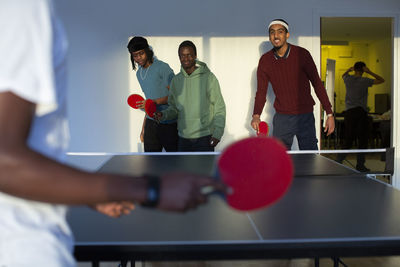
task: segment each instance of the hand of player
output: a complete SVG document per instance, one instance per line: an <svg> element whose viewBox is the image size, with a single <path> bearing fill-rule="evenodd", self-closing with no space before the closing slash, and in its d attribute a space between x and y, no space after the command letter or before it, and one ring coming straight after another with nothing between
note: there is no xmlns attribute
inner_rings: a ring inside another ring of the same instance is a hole
<svg viewBox="0 0 400 267"><path fill-rule="evenodd" d="M140 109L145 109L145 100L141 101L137 101L136 104L137 102L137 107Z"/></svg>
<svg viewBox="0 0 400 267"><path fill-rule="evenodd" d="M348 71L349 72L354 71L354 67L353 66L349 68Z"/></svg>
<svg viewBox="0 0 400 267"><path fill-rule="evenodd" d="M160 199L158 208L163 210L183 212L195 208L199 205L204 204L207 200L207 195L201 194L201 189L202 187L211 185L218 191L225 193L228 191L226 186L210 177L182 172L173 172L162 176L160 180Z"/></svg>
<svg viewBox="0 0 400 267"><path fill-rule="evenodd" d="M140 134L140 140L143 144L144 140L144 130L142 127L142 130Z"/></svg>
<svg viewBox="0 0 400 267"><path fill-rule="evenodd" d="M210 140L210 145L214 147L220 142L220 140L214 137L211 137Z"/></svg>
<svg viewBox="0 0 400 267"><path fill-rule="evenodd" d="M371 72L368 67L364 66L363 69L364 72L369 73Z"/></svg>
<svg viewBox="0 0 400 267"><path fill-rule="evenodd" d="M158 111L157 111L153 113L155 114L154 115L153 118L158 122L160 122L163 115L162 112Z"/></svg>
<svg viewBox="0 0 400 267"><path fill-rule="evenodd" d="M259 115L253 115L253 117L251 123L252 128L257 131L258 134L259 131L259 123L261 122L260 117Z"/></svg>
<svg viewBox="0 0 400 267"><path fill-rule="evenodd" d="M133 203L131 202L126 201L123 201L119 202L115 202L103 203L92 205L90 207L98 212L99 212L108 216L116 218L120 217L120 216L129 214L135 207Z"/></svg>
<svg viewBox="0 0 400 267"><path fill-rule="evenodd" d="M333 116L329 116L326 121L326 122L325 126L324 131L326 134L328 136L334 132L335 127L335 123L334 118Z"/></svg>

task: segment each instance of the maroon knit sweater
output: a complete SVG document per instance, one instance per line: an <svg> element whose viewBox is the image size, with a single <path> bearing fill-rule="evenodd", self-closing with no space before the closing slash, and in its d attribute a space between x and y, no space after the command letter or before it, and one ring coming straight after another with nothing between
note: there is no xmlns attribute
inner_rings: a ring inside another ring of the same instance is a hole
<svg viewBox="0 0 400 267"><path fill-rule="evenodd" d="M325 89L318 74L315 64L310 54L306 49L294 45L290 45L290 52L287 58L275 58L273 49L266 53L260 58L257 73L257 89L253 114L261 114L264 107L269 82L270 82L276 97L274 104L276 112L286 114L300 114L312 112L315 103L311 95L310 82L311 81L316 94L324 109L328 114L332 113L331 105Z"/></svg>

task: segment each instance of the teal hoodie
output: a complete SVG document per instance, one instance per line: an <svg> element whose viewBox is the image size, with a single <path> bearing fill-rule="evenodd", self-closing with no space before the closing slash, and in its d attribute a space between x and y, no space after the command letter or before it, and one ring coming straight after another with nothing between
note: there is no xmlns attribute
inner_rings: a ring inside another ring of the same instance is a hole
<svg viewBox="0 0 400 267"><path fill-rule="evenodd" d="M179 136L189 139L198 138L210 135L220 140L224 132L226 113L225 104L220 89L219 83L216 77L209 69L205 63L198 61L196 63L197 69L189 76L182 67L180 72L172 79L170 87L170 92L168 100L169 109L163 110L162 120L169 120L177 118L178 130Z"/></svg>

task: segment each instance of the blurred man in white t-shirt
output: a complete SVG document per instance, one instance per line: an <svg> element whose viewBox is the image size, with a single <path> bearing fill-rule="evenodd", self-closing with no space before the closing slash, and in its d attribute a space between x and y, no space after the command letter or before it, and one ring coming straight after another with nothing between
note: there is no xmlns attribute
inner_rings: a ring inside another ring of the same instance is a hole
<svg viewBox="0 0 400 267"><path fill-rule="evenodd" d="M75 205L86 204L110 216L116 217L131 212L134 202L165 210L184 211L206 202L206 197L200 193L200 188L208 184L224 190L222 186L209 178L182 173L165 174L160 177L133 177L109 174L87 173L62 164L69 138L66 110L65 62L67 43L62 26L55 16L51 0L2 0L0 4L0 59L0 223L0 267L49 266L75 266L75 261L72 255L73 242L72 235L65 218L66 205Z"/></svg>

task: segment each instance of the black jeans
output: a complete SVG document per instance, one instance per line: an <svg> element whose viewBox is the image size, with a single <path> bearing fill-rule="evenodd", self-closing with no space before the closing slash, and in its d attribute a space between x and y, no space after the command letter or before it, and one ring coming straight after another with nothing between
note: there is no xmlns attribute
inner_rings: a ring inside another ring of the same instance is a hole
<svg viewBox="0 0 400 267"><path fill-rule="evenodd" d="M179 136L178 145L178 151L185 152L205 151L209 151L213 152L214 150L214 146L211 146L210 143L211 135L192 139L188 139L180 137Z"/></svg>
<svg viewBox="0 0 400 267"><path fill-rule="evenodd" d="M273 119L273 136L281 140L289 151L292 145L294 136L296 136L298 141L300 151L301 150L318 150L315 126L315 121L313 113L307 113L303 114L291 115L276 113Z"/></svg>
<svg viewBox="0 0 400 267"><path fill-rule="evenodd" d="M168 152L176 152L177 150L178 135L177 132L177 123L165 124L158 123L153 120L147 118L146 120L144 134L144 152L161 152L163 148Z"/></svg>
<svg viewBox="0 0 400 267"><path fill-rule="evenodd" d="M358 144L358 149L367 149L368 145L369 121L367 112L361 107L357 107L345 111L344 116L345 138L344 145L343 149L349 149L353 146L353 142L357 140ZM365 160L365 153L357 153L357 166L364 166ZM341 162L344 160L347 154L343 153L338 155L338 161Z"/></svg>

